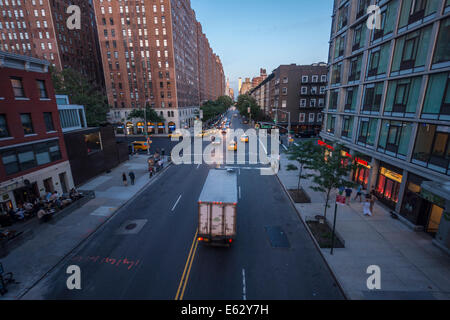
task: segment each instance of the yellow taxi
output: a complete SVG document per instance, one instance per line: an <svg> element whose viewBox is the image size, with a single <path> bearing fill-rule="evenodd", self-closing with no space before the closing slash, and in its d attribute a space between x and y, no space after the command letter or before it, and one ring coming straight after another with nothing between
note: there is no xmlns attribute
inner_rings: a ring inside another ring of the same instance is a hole
<svg viewBox="0 0 450 320"><path fill-rule="evenodd" d="M249 141L249 137L246 135L242 135L241 138L241 142L248 143Z"/></svg>
<svg viewBox="0 0 450 320"><path fill-rule="evenodd" d="M148 146L146 142L144 141L136 141L132 143L135 152L136 151L146 151L148 150Z"/></svg>
<svg viewBox="0 0 450 320"><path fill-rule="evenodd" d="M229 143L228 148L229 151L237 151L237 143L234 141L233 141Z"/></svg>
<svg viewBox="0 0 450 320"><path fill-rule="evenodd" d="M177 130L178 131L172 132L174 133L169 134L169 138L179 138L183 136L181 132Z"/></svg>

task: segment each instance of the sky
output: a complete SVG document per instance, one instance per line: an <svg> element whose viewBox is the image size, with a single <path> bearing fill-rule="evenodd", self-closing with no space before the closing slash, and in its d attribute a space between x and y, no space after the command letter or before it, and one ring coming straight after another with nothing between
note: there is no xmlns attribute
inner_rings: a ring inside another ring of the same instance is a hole
<svg viewBox="0 0 450 320"><path fill-rule="evenodd" d="M266 68L268 75L281 64L311 64L317 62L327 62L328 52L328 44L331 28L331 19L333 0L191 0L191 5L196 13L197 19L200 22L214 52L220 56L224 68L225 76L230 79L230 85L234 90L237 97L238 78L252 78L259 75L260 68Z"/></svg>

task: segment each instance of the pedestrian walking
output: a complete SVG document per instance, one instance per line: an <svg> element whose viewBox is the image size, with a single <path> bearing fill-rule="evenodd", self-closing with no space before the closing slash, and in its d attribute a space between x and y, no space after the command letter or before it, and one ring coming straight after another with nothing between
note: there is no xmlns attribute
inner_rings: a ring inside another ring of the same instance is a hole
<svg viewBox="0 0 450 320"><path fill-rule="evenodd" d="M362 190L363 188L361 184L359 184L357 188L357 193L354 199L355 201L359 196L360 202L361 204L362 200Z"/></svg>
<svg viewBox="0 0 450 320"><path fill-rule="evenodd" d="M153 167L150 167L149 170L149 178L152 178L153 176Z"/></svg>
<svg viewBox="0 0 450 320"><path fill-rule="evenodd" d="M353 190L353 189L349 187L348 186L345 190L346 201L347 205L350 205L351 197Z"/></svg>
<svg viewBox="0 0 450 320"><path fill-rule="evenodd" d="M128 186L127 177L125 173L122 174L122 178L124 185L124 186Z"/></svg>
<svg viewBox="0 0 450 320"><path fill-rule="evenodd" d="M364 216L372 216L371 203L371 199L370 195L367 195L365 200L364 203L363 208L363 212Z"/></svg>
<svg viewBox="0 0 450 320"><path fill-rule="evenodd" d="M370 211L373 212L374 207L376 200L378 200L376 196L375 188L373 188L370 193Z"/></svg>
<svg viewBox="0 0 450 320"><path fill-rule="evenodd" d="M135 183L135 175L133 171L131 171L130 173L129 171L130 182L131 180L131 185L134 185Z"/></svg>
<svg viewBox="0 0 450 320"><path fill-rule="evenodd" d="M344 191L345 191L345 187L344 186L340 186L342 187L339 187L339 194L342 195L343 195Z"/></svg>

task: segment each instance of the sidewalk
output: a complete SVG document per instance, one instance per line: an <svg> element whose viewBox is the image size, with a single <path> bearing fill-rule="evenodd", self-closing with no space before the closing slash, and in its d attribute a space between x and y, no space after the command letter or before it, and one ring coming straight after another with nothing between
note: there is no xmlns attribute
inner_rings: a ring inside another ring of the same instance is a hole
<svg viewBox="0 0 450 320"><path fill-rule="evenodd" d="M80 190L94 190L96 197L69 215L57 221L39 225L33 232L32 238L27 240L20 246L11 251L7 256L0 261L3 265L6 272L14 272L14 278L21 284L13 284L8 286L8 293L0 299L18 299L68 254L106 222L118 209L135 196L147 185L159 179L161 172L155 175L149 180L147 155L134 155L130 159L114 169L109 173L104 173L78 188ZM131 186L128 174L132 170L136 176L135 185ZM124 186L122 179L122 172L127 173L128 187ZM168 167L167 161L163 167Z"/></svg>
<svg viewBox="0 0 450 320"><path fill-rule="evenodd" d="M428 234L420 232L414 232L398 220L392 219L388 210L376 203L372 217L364 217L362 213L362 204L352 199L350 206L338 206L336 229L345 242L345 249L334 249L334 255L330 255L330 249L321 249L326 260L333 271L346 294L351 299L450 299L450 257L432 244L432 238ZM308 180L302 180L301 185L311 198L311 204L294 204L304 221L324 212L325 195L314 191L309 188L313 184ZM298 164L288 160L286 154L281 154L281 170L277 175L286 189L297 189L298 172L285 170L289 163ZM370 275L365 272L370 265L378 265L381 270L381 290L371 291L367 289L366 282ZM331 195L330 207L327 211L327 219L332 226L334 216L334 201L336 193Z"/></svg>

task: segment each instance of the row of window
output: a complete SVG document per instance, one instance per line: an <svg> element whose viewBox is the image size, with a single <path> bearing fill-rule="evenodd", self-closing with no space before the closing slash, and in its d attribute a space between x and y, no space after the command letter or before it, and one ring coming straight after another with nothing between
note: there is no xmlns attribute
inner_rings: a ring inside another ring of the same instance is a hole
<svg viewBox="0 0 450 320"><path fill-rule="evenodd" d="M316 113L318 114L313 113L309 113L308 116L308 122L311 123L316 123L314 122L321 123L322 121L322 117L323 117L322 113ZM306 123L306 114L304 113L300 113L299 116L299 122L302 123Z"/></svg>
<svg viewBox="0 0 450 320"><path fill-rule="evenodd" d="M391 69L390 76L395 76L407 73L421 72L425 70L425 64L427 60L428 50L431 40L432 24L426 27L407 34L396 39ZM367 68L366 79L371 80L386 77L388 70L391 48L391 40L373 49L368 52L369 56ZM434 68L447 66L446 62L450 61L450 50L448 50L448 44L450 40L450 18L442 20L435 50L432 62ZM363 54L348 60L349 68L348 83L360 80L363 57ZM341 83L342 79L343 62L332 65L331 84L335 85ZM335 40L335 56L343 56L343 51L345 40L345 34Z"/></svg>
<svg viewBox="0 0 450 320"><path fill-rule="evenodd" d="M13 91L15 99L16 98L27 98L27 95L24 88L22 78L18 77L10 77L10 81ZM45 80L36 80L36 84L38 91L40 100L41 99L48 99L48 95L45 84Z"/></svg>
<svg viewBox="0 0 450 320"><path fill-rule="evenodd" d="M33 124L32 117L30 113L21 113L20 116L21 123L23 130L24 135L34 134L35 132ZM6 138L10 137L10 133L7 116L4 114L0 114L0 138ZM52 112L43 112L43 118L46 128L46 132L54 132L55 130L53 121Z"/></svg>
<svg viewBox="0 0 450 320"><path fill-rule="evenodd" d="M423 81L423 77L414 77L389 81L385 100L383 113L385 116L404 117L415 117L417 109L419 106L419 98ZM425 98L423 105L421 118L425 119L440 120L450 120L450 72L444 72L430 75L427 84ZM380 114L383 96L385 82L378 82L364 86L364 90L360 113L365 114L371 114L375 115ZM346 112L355 112L358 102L359 86L349 87L345 89L345 98L343 110ZM332 111L337 110L338 106L340 90L330 90L328 110Z"/></svg>
<svg viewBox="0 0 450 320"><path fill-rule="evenodd" d="M387 120L382 120L374 118L367 118L361 117L358 121L356 143L362 146L375 149L379 152L401 159L406 160L411 140L414 138L412 136L414 124L410 122ZM419 123L417 136L413 150L412 161L414 163L448 175L450 175L450 127L423 123ZM355 123L355 116L342 116L341 137L344 139L352 140ZM335 134L337 116L329 114L327 118L326 131L330 134ZM378 146L374 145L379 131ZM377 130L381 120L381 129Z"/></svg>
<svg viewBox="0 0 450 320"><path fill-rule="evenodd" d="M10 175L27 170L62 159L58 140L40 143L19 147L1 152L2 161L5 169L6 175Z"/></svg>

